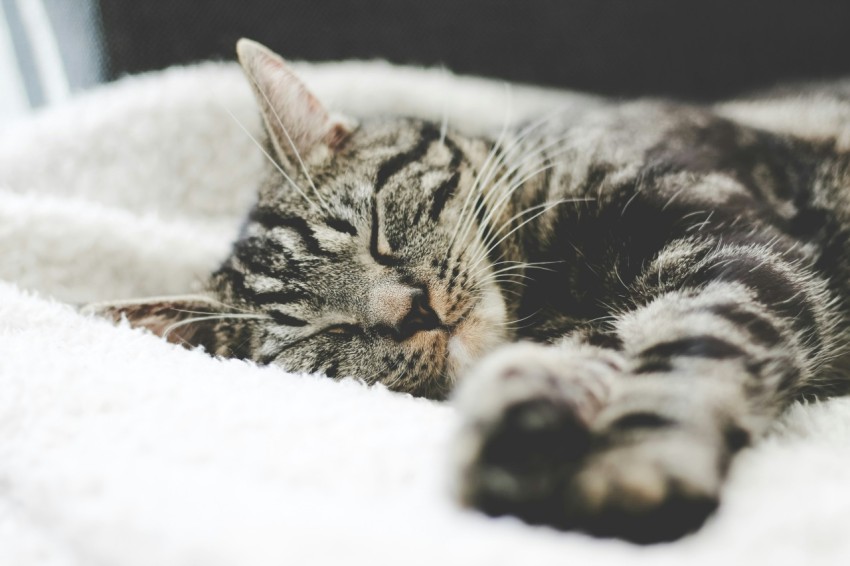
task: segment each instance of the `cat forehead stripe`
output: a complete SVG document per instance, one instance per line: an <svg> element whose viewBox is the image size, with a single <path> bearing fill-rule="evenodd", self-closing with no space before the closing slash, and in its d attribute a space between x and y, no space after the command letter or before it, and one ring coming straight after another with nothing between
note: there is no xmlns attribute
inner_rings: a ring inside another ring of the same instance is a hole
<svg viewBox="0 0 850 566"><path fill-rule="evenodd" d="M391 157L380 166L375 177L374 193L378 193L392 176L399 172L408 165L419 161L427 152L431 144L440 138L440 130L434 124L426 123L419 128L419 139L415 146L407 152L397 154Z"/></svg>
<svg viewBox="0 0 850 566"><path fill-rule="evenodd" d="M258 207L250 214L250 219L269 230L276 228L287 228L292 230L300 236L308 252L317 255L333 255L333 253L321 247L320 243L309 224L304 218L291 216L285 216L276 211Z"/></svg>
<svg viewBox="0 0 850 566"><path fill-rule="evenodd" d="M454 172L450 177L436 188L433 194L433 201L429 215L432 221L437 221L446 204L454 194L459 184L460 176L460 172Z"/></svg>

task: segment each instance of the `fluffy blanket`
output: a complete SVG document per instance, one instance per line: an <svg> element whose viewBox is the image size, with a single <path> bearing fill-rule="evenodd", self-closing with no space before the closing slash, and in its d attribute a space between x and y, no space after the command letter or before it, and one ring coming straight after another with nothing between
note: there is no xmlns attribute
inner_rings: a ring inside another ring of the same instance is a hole
<svg viewBox="0 0 850 566"><path fill-rule="evenodd" d="M850 550L850 399L794 407L766 441L744 453L734 465L721 509L700 532L677 542L645 548L525 525L511 518L491 519L456 507L449 496L446 453L457 421L452 407L349 381L336 382L184 350L144 332L80 315L68 303L191 292L224 255L251 198L263 157L238 123L257 136L259 119L239 70L228 64L210 64L125 79L21 124L0 137L0 565L342 564L686 564L848 563ZM397 68L383 64L347 63L299 67L306 80L329 106L361 115L390 111L430 116L470 130L521 118L558 105L593 105L591 98L452 76L444 72ZM813 130L836 125L811 103L775 114L792 124L808 118ZM744 103L732 110L760 120Z"/></svg>

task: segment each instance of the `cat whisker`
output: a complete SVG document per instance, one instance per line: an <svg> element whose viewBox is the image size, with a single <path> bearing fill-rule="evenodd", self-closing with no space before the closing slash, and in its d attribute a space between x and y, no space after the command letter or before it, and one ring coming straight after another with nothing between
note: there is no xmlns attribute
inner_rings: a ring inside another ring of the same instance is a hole
<svg viewBox="0 0 850 566"><path fill-rule="evenodd" d="M479 277L482 273L486 273L488 269L492 270L489 274L496 275L512 271L530 269L534 269L552 272L556 272L555 269L544 267L543 265L559 263L563 263L563 261L553 262L526 262L502 261L492 265L485 265L481 267L470 276L473 277ZM502 267L498 267L508 263L515 264ZM499 268L494 270L493 271L494 266Z"/></svg>
<svg viewBox="0 0 850 566"><path fill-rule="evenodd" d="M327 203L319 192L301 156L299 151L291 137L279 114L265 92L252 76L251 79L257 90L262 95L280 127L299 163L301 169L311 186L314 193L321 203L324 210L329 214L332 214Z"/></svg>
<svg viewBox="0 0 850 566"><path fill-rule="evenodd" d="M203 316L191 318L176 322L165 328L161 337L167 339L170 333L178 328L198 322L203 322L213 320L228 320L232 319L249 320L263 320L271 318L267 315L231 314L216 314L218 315Z"/></svg>
<svg viewBox="0 0 850 566"><path fill-rule="evenodd" d="M223 313L220 311L206 311L191 309L182 309L178 308L172 309L176 312L180 312L184 313L213 316L218 315L226 315L233 314L237 316L255 315L260 316L265 316L252 310L244 309L210 298L204 298L204 302L220 305L226 309L240 312L234 313Z"/></svg>
<svg viewBox="0 0 850 566"><path fill-rule="evenodd" d="M372 385L378 382L380 376L387 374L389 367L383 367L385 368L380 368L374 372L368 375L362 376L348 376L350 377L354 377L355 379L360 380L369 385Z"/></svg>
<svg viewBox="0 0 850 566"><path fill-rule="evenodd" d="M380 383L386 387L391 390L399 384L408 372L408 368L404 368L401 373L394 376L392 374L388 374L388 379Z"/></svg>
<svg viewBox="0 0 850 566"><path fill-rule="evenodd" d="M488 189L488 199L501 197L503 193L499 190L505 186L506 181L510 181L506 187L512 188L523 183L533 176L533 174L526 174L523 181L516 181L516 177L523 168L536 169L542 165L549 163L534 173L547 170L557 164L552 160L570 151L570 148L561 148L560 150L548 153L554 147L564 142L565 137L557 137L543 145L529 148L527 152L517 158Z"/></svg>
<svg viewBox="0 0 850 566"><path fill-rule="evenodd" d="M225 308L229 310L235 311L248 314L258 314L257 312L251 309L242 308L216 299L208 299L211 303L220 305Z"/></svg>
<svg viewBox="0 0 850 566"><path fill-rule="evenodd" d="M505 283L512 283L519 284L525 287L525 284L518 280L533 280L533 278L527 275L521 274L515 274L511 275L507 275L495 276L481 279L482 283L492 282Z"/></svg>
<svg viewBox="0 0 850 566"><path fill-rule="evenodd" d="M498 199L496 205L492 206L487 215L479 224L478 233L480 238L495 216L500 213L509 202L510 197L531 178L555 166L552 159L559 156L564 151L546 155L544 159L536 161L534 166L549 162L548 164L535 170L518 180L513 180L501 194L498 188L504 186L504 180L510 177L515 177L520 168L530 162L532 157L536 157L554 145L562 142L564 138L556 138L534 152L530 151L521 157L516 164L504 172L484 193L484 197L478 201L472 215L476 215L494 199ZM466 224L461 241L465 241L468 236L473 224L470 219Z"/></svg>
<svg viewBox="0 0 850 566"><path fill-rule="evenodd" d="M504 276L482 281L482 284L495 284L499 285L500 289L504 291L504 290L508 289L507 285L512 285L521 288L527 287L527 283L520 279L531 279L531 277L514 275L516 276Z"/></svg>
<svg viewBox="0 0 850 566"><path fill-rule="evenodd" d="M460 242L466 241L473 224L473 219L487 206L488 202L492 196L492 191L484 188L489 186L491 175L500 167L504 164L507 155L514 148L510 147L501 153L484 178L479 177L471 190L469 194L475 193L479 196L472 208L468 210L467 218L465 218L458 224L464 226ZM498 147L494 145L494 150Z"/></svg>
<svg viewBox="0 0 850 566"><path fill-rule="evenodd" d="M476 274L479 273L488 268L492 270L500 269L504 266L513 266L534 267L539 266L560 264L565 263L565 260L548 261L538 262L528 262L512 260L498 260L476 272Z"/></svg>
<svg viewBox="0 0 850 566"><path fill-rule="evenodd" d="M454 245L460 227L465 226L461 242L465 241L473 218L477 215L490 196L484 189L490 182L491 177L503 166L510 154L520 146L521 141L528 137L536 127L545 123L545 119L542 118L522 131L506 147L505 142L505 135L510 122L509 114L506 114L504 125L496 142L493 146L479 172L472 187L468 193L461 210L460 217L451 245ZM472 208L467 208L472 196L479 196L483 194L483 199L476 201Z"/></svg>
<svg viewBox="0 0 850 566"><path fill-rule="evenodd" d="M495 216L499 214L510 201L510 197L527 182L537 175L553 168L557 164L551 160L559 156L567 150L546 155L544 158L537 161L532 166L538 168L523 176L521 179L512 181L501 193L498 200L481 223L482 226L489 226ZM500 192L497 189L503 186L503 180L510 176L515 177L515 175L523 165L528 165L532 158L546 151L551 146L545 146L535 153L522 157L523 161L513 167L500 178L488 191L488 195L494 195ZM561 143L561 140L557 140L554 144ZM541 164L547 164L540 167Z"/></svg>
<svg viewBox="0 0 850 566"><path fill-rule="evenodd" d="M609 314L605 315L584 321L586 324L591 325L597 324L600 326L611 332L616 331L615 324L619 318L614 315Z"/></svg>
<svg viewBox="0 0 850 566"><path fill-rule="evenodd" d="M641 172L635 183L635 188L634 193L628 200L623 207L623 208L620 214L622 218L624 216L627 209L638 196L642 193L643 189L643 182L645 174Z"/></svg>
<svg viewBox="0 0 850 566"><path fill-rule="evenodd" d="M551 203L543 203L547 205L540 211L526 219L504 235L496 242L489 245L490 250L494 249L505 240L526 225L547 212L563 203L563 201L556 201Z"/></svg>
<svg viewBox="0 0 850 566"><path fill-rule="evenodd" d="M217 316L223 314L221 313L207 311L203 311L188 309L171 309L175 312L185 313L190 314L208 316Z"/></svg>
<svg viewBox="0 0 850 566"><path fill-rule="evenodd" d="M232 357L239 357L236 352L240 352L245 345L250 342L252 338L249 332L245 338L241 340L235 345L227 345L227 349L228 349Z"/></svg>
<svg viewBox="0 0 850 566"><path fill-rule="evenodd" d="M522 143L528 139L537 128L541 127L547 123L556 115L566 110L564 106L552 112L545 115L534 122L527 126L517 134L508 146L506 146L499 156L498 160L488 173L488 177L484 179L480 186L484 187L489 181L489 176L495 171L495 167L505 164L509 156L516 150L520 148ZM485 202L489 195L485 194Z"/></svg>
<svg viewBox="0 0 850 566"><path fill-rule="evenodd" d="M514 319L509 321L505 321L504 324L514 324L519 322L523 322L532 318L536 316L540 313L540 309L538 309L522 318Z"/></svg>
<svg viewBox="0 0 850 566"><path fill-rule="evenodd" d="M257 314L255 311L238 307L224 302L207 294L181 294L177 295L170 295L159 297L151 297L135 299L134 301L146 301L150 302L155 300L162 302L188 302L207 303L215 305L219 305L229 310L238 311L250 314ZM219 312L209 314L224 314ZM179 308L174 310L180 311Z"/></svg>
<svg viewBox="0 0 850 566"><path fill-rule="evenodd" d="M514 271L521 270L532 270L534 269L542 271L553 272L553 273L557 271L554 269L540 266L526 265L519 265L515 266L511 266L499 269L493 272L493 275L497 275Z"/></svg>
<svg viewBox="0 0 850 566"><path fill-rule="evenodd" d="M507 206L509 197L527 180L545 169L541 169L522 179L515 184L500 202L497 206L493 208L487 218L482 221L478 228L478 237L483 241L488 254L492 248L491 245L492 240L501 234L506 227L509 227L512 222L519 218L527 212L542 205L538 205L526 209L518 213L501 224L498 229L493 230L490 224L494 218L496 214L500 213ZM489 234L485 233L490 226Z"/></svg>
<svg viewBox="0 0 850 566"><path fill-rule="evenodd" d="M478 191L482 177L488 169L490 163L497 153L507 134L511 120L511 110L512 106L510 94L510 86L505 84L508 98L508 103L502 128L496 142L492 148L478 172L471 188L467 194L460 211L457 225L449 244L449 251L453 248L458 234L463 224L473 217L466 218L467 208L473 195Z"/></svg>
<svg viewBox="0 0 850 566"><path fill-rule="evenodd" d="M220 103L219 105L234 121L251 140L262 153L265 157L283 177L289 184L293 186L304 199L315 208L322 209L314 203L301 188L268 153L262 145L236 117L227 107Z"/></svg>
<svg viewBox="0 0 850 566"><path fill-rule="evenodd" d="M565 203L573 202L585 199L565 199L557 201L542 203L524 210L513 217L502 226L509 226L513 222L532 212L537 212L525 220L505 234L496 242L489 241L485 242L484 251L475 256L470 264L469 269L473 269L482 261L506 239L533 220L555 207ZM503 229L502 227L493 237L500 235Z"/></svg>
<svg viewBox="0 0 850 566"><path fill-rule="evenodd" d="M522 297L522 293L517 290L508 287L504 287L500 285L499 292L503 293L507 293L513 296L518 298ZM499 284L498 282L489 281L485 282L479 282L479 287L485 284ZM478 297L484 296L479 294Z"/></svg>
<svg viewBox="0 0 850 566"><path fill-rule="evenodd" d="M503 181L510 177L514 177L521 167L529 162L531 157L535 157L553 146L563 142L566 136L560 136L549 141L542 147L532 147L523 155L516 159L514 164L505 170L499 178L486 190L482 190L490 181L490 175L481 183L483 198L477 202L470 215L469 221L481 211L492 199L499 198L497 188L503 186ZM520 147L520 137L513 141L500 156L497 166L504 165L509 155L516 149ZM467 226L460 241L465 241L473 222L466 222ZM532 176L527 176L519 182L512 182L511 186L514 190ZM549 155L544 159L535 163L544 163L559 155L559 153ZM487 225L492 214L488 214L488 219L480 223L483 225Z"/></svg>
<svg viewBox="0 0 850 566"><path fill-rule="evenodd" d="M557 205L570 203L587 202L595 200L591 198L570 198L568 199L561 199L554 202L548 201L526 208L515 214L502 223L500 227L491 233L490 239L494 238L499 235L514 222L520 219L527 214L540 208L544 208L551 205ZM489 247L490 242L488 241L484 243L488 246L488 252L491 251Z"/></svg>
<svg viewBox="0 0 850 566"><path fill-rule="evenodd" d="M624 289L628 289L629 286L628 286L622 278L620 273L619 271L619 267L615 263L612 269L617 279L623 287Z"/></svg>
<svg viewBox="0 0 850 566"><path fill-rule="evenodd" d="M533 326L533 321L526 324L516 324L512 322L508 321L503 323L496 323L493 325L509 331L514 332ZM528 316L524 318L529 318Z"/></svg>

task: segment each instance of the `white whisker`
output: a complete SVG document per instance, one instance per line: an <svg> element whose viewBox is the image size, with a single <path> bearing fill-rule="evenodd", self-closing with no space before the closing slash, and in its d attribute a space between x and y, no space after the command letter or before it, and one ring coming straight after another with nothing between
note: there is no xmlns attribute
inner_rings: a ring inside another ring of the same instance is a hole
<svg viewBox="0 0 850 566"><path fill-rule="evenodd" d="M321 203L325 211L330 215L330 211L326 201L322 197L314 183L312 178L300 154L280 116L276 110L265 92L255 80L251 76L251 80L254 84L257 90L263 97L279 125L299 163L301 169L311 186L314 193Z"/></svg>
<svg viewBox="0 0 850 566"><path fill-rule="evenodd" d="M509 202L510 197L531 178L549 167L547 166L524 177L511 186L496 205L490 209L487 216L481 221L477 229L478 236L483 239L488 228L496 215L502 212ZM497 231L491 231L492 237L498 235L504 228L512 222L514 218L507 220ZM485 238L485 246L490 244Z"/></svg>
<svg viewBox="0 0 850 566"><path fill-rule="evenodd" d="M481 179L487 170L492 159L498 152L499 147L503 142L511 122L511 116L512 102L510 85L506 83L505 88L508 99L503 126L495 144L492 148L478 172L472 186L467 194L460 211L457 226L449 244L449 251L454 245L459 231L466 221L472 218L472 213L467 219L465 215L471 198L479 189Z"/></svg>
<svg viewBox="0 0 850 566"><path fill-rule="evenodd" d="M573 202L582 202L589 199L564 199L552 202L548 201L528 208L516 214L503 224L502 227L484 242L483 250L473 257L470 261L469 269L473 269L491 253L501 243L508 237L531 221L558 205ZM507 226L529 214L537 211L542 208L543 210L538 212L511 230L496 242L492 242L492 239L500 235Z"/></svg>
<svg viewBox="0 0 850 566"><path fill-rule="evenodd" d="M481 231L482 227L490 224L495 216L500 213L510 203L510 197L526 183L537 175L555 167L558 164L550 160L555 157L558 157L565 152L563 151L547 155L541 160L536 161L532 166L539 167L520 179L512 182L504 191L502 195L494 206L492 206L486 217L482 221L478 231ZM518 172L523 165L528 165L532 157L536 157L541 154L554 145L562 142L562 139L557 139L533 152L526 155L497 181L488 191L488 195L494 195L498 193L497 189L502 185L502 181ZM540 167L537 165L548 163Z"/></svg>
<svg viewBox="0 0 850 566"><path fill-rule="evenodd" d="M299 193L309 204L315 208L319 208L307 195L301 188L277 163L268 153L257 140L239 120L235 116L229 109L222 104L218 104L234 121L252 141L268 160L280 173Z"/></svg>
<svg viewBox="0 0 850 566"><path fill-rule="evenodd" d="M267 315L232 314L218 314L220 315L204 316L191 318L173 323L163 330L162 337L167 339L169 334L176 329L193 323L214 320L243 319L241 320L258 319L266 319L271 318Z"/></svg>
<svg viewBox="0 0 850 566"><path fill-rule="evenodd" d="M471 191L467 196L467 201L472 193L484 194L484 198L470 211L468 218L463 219L458 224L468 226L460 240L465 242L472 219L482 207L486 206L494 192L492 187L485 192L484 188L489 182L491 177L498 167L504 165L510 155L516 150L520 148L522 143L537 129L548 123L552 118L567 108L561 107L545 115L522 129L512 141L503 150L495 163L487 171L487 175L483 176L486 167L482 168ZM504 127L498 140L488 157L486 165L499 147L503 147L503 136L505 132ZM536 153L544 151L553 145L564 140L565 136L553 140ZM519 167L515 166L510 168L502 174L499 180L505 179L509 175L516 171ZM527 154L518 160L521 165L529 154ZM498 186L498 180L493 187ZM466 207L466 201L463 206Z"/></svg>

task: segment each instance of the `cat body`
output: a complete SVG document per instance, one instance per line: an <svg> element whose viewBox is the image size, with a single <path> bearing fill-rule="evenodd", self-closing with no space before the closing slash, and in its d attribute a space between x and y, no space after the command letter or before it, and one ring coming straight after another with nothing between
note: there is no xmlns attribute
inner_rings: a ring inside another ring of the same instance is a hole
<svg viewBox="0 0 850 566"><path fill-rule="evenodd" d="M458 499L491 514L513 514L532 522L646 542L675 538L698 527L715 508L732 456L762 434L782 410L798 398L844 393L850 275L850 155L832 140L775 133L742 124L710 108L662 101L600 102L582 112L556 112L487 136L469 136L428 120L389 117L355 121L330 116L276 54L243 39L237 50L264 117L268 140L257 142L269 162L258 196L231 254L210 278L207 298L118 305L113 311L176 341L205 346L211 352L334 377L354 377L400 391L441 399L453 394L466 423L455 444Z"/></svg>

